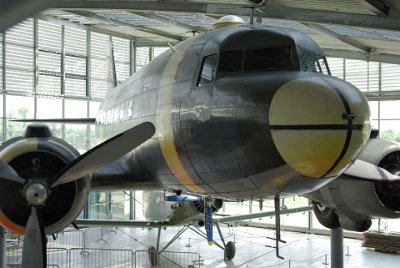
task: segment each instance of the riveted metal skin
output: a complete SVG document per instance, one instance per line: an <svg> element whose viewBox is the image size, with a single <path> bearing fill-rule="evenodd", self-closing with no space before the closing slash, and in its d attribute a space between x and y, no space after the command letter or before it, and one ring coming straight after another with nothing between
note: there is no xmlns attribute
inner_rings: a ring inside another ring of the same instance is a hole
<svg viewBox="0 0 400 268"><path fill-rule="evenodd" d="M366 99L354 86L325 74L302 70L299 54L300 47L319 55L324 55L318 45L306 36L292 31L273 28L261 28L253 26L237 26L215 30L186 41L161 55L109 93L99 109L97 131L98 136L104 140L143 121L151 121L156 127L156 135L109 168L117 172L114 177L106 169L93 174L92 188L97 189L109 189L157 187L233 199L269 198L279 194L301 194L315 190L337 177L358 155L368 139L370 129L369 122L369 109ZM289 47L292 52L292 63L286 70L258 71L216 72L214 80L205 85L198 82L206 56L216 55L219 60L222 53L228 51L247 51L252 49Z"/></svg>

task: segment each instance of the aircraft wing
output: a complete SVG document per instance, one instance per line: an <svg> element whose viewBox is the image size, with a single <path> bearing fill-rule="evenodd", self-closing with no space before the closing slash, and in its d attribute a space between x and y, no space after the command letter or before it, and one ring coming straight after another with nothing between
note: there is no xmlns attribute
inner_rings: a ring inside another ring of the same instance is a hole
<svg viewBox="0 0 400 268"><path fill-rule="evenodd" d="M228 216L214 219L214 221L218 222L219 223L225 223L229 222L240 221L258 218L266 217L275 216L275 211L266 211L264 212L254 213L239 215ZM310 206L303 206L305 207L301 207L289 209L284 209L280 211L280 214L289 214L308 211L312 209L312 207Z"/></svg>
<svg viewBox="0 0 400 268"><path fill-rule="evenodd" d="M124 227L149 228L165 227L172 226L174 225L172 224L167 221L148 221L126 220L102 220L82 219L78 219L74 222L79 226L103 226Z"/></svg>

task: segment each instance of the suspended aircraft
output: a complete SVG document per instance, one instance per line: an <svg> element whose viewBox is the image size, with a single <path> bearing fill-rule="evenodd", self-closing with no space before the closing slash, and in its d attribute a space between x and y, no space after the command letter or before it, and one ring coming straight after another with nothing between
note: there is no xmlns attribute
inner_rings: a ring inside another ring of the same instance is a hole
<svg viewBox="0 0 400 268"><path fill-rule="evenodd" d="M0 148L0 224L11 231L25 235L23 259L26 267L43 267L45 263L45 235L59 231L72 222L82 210L90 190L165 189L174 192L178 202L182 192L198 196L204 202L205 220L209 222L212 213L207 212L217 200L274 199L276 216L276 249L281 239L279 229L280 196L305 195L315 201L316 213L322 219L327 215L329 225L361 230L372 216L398 217L398 177L393 169L385 170L386 163L391 163L390 168L399 166L398 154L400 147L396 144L370 138L370 113L367 101L361 92L351 84L330 75L328 63L320 47L307 36L291 30L237 23L241 25L224 27L196 36L169 49L121 84L110 90L100 107L96 121L97 136L102 143L81 156L73 147L61 139L52 136L46 127L34 125L28 127L25 136L7 140ZM367 149L357 158L367 144ZM206 229L213 226L206 223Z"/></svg>

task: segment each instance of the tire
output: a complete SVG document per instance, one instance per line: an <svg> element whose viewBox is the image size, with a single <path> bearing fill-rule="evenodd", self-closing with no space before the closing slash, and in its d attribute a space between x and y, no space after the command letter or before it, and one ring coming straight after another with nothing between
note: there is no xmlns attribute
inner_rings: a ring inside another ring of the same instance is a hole
<svg viewBox="0 0 400 268"><path fill-rule="evenodd" d="M236 253L236 247L234 242L230 241L226 244L226 245L224 253L224 259L227 260L232 260L234 257Z"/></svg>
<svg viewBox="0 0 400 268"><path fill-rule="evenodd" d="M321 203L314 201L312 201L312 206L314 213L320 224L327 228L332 229L339 228L340 226L339 220L337 214L331 209L327 207L322 205Z"/></svg>

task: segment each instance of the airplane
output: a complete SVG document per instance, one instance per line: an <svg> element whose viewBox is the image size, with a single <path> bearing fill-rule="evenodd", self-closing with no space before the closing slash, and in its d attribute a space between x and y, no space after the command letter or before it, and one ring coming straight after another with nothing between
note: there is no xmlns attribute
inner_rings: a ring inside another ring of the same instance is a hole
<svg viewBox="0 0 400 268"><path fill-rule="evenodd" d="M337 226L350 229L365 230L365 222L373 216L398 217L398 175L391 169L385 170L387 161L399 165L398 157L388 157L400 153L398 144L370 138L370 110L366 99L356 87L345 81L331 76L328 63L321 48L307 36L292 30L239 23L231 25L222 19L224 26L189 39L172 47L125 81L109 91L100 107L96 121L96 134L102 143L80 156L76 149L62 140L51 135L47 127L36 125L29 126L24 137L10 139L0 146L0 224L12 232L25 235L23 254L23 267L45 267L45 235L59 231L74 221L86 203L88 192L93 190L164 189L174 192L177 197L186 192L203 199L206 209L216 200L254 200L275 199L276 243L277 257L280 241L280 197L304 195L315 201L314 210L321 219L325 216ZM205 220L213 214L205 211Z"/></svg>

